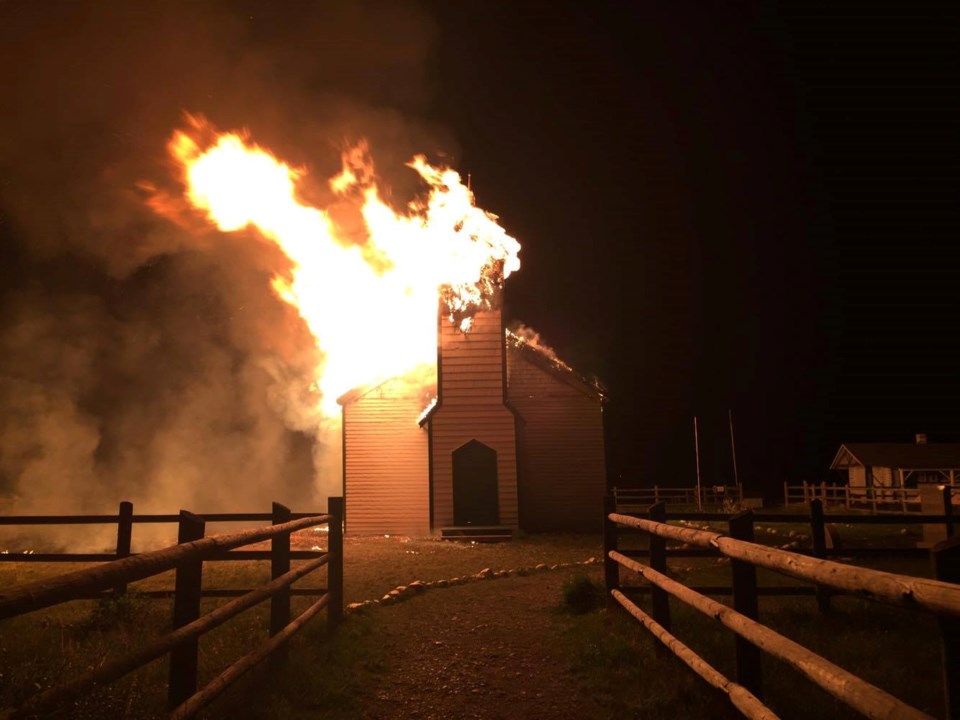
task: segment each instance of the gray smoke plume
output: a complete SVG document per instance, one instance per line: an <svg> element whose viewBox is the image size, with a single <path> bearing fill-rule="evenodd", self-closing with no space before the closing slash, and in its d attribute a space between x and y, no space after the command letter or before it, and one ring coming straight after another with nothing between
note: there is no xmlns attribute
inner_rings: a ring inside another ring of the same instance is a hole
<svg viewBox="0 0 960 720"><path fill-rule="evenodd" d="M140 512L265 510L274 498L299 509L322 509L327 495L340 493L338 433L324 432L303 404L318 357L303 322L270 290L270 275L285 264L278 250L248 233L191 232L158 217L145 204L138 183L172 183L164 146L186 111L203 114L221 129L248 128L255 140L319 180L304 191L324 200L323 180L336 171L345 142L367 137L381 171L402 170L391 180L399 197L412 191L415 180L401 165L416 152L452 149L450 137L421 118L430 98L429 57L434 29L431 20L414 5L378 2L325 3L199 2L42 2L15 0L0 3L0 65L5 93L0 128L0 501L17 513L114 512L119 500L130 499Z"/></svg>

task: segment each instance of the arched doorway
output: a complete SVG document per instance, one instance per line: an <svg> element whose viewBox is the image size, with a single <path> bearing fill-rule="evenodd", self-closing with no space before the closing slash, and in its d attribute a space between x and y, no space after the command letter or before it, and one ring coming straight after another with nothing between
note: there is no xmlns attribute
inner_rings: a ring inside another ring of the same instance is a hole
<svg viewBox="0 0 960 720"><path fill-rule="evenodd" d="M471 440L453 452L453 489L454 525L497 526L499 522L497 455L495 450L476 440Z"/></svg>

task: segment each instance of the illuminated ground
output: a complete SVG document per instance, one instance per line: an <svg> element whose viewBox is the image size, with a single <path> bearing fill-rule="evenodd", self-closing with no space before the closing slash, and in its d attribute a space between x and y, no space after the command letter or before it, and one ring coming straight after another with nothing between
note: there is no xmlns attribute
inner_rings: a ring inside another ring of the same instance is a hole
<svg viewBox="0 0 960 720"><path fill-rule="evenodd" d="M576 571L560 570L523 577L491 580L429 592L400 604L375 610L383 615L381 642L384 650L385 666L382 681L359 702L362 718L492 718L598 717L601 713L597 704L581 690L572 675L569 661L557 644L542 639L558 634L558 604L562 584ZM590 574L599 577L599 570L592 569Z"/></svg>

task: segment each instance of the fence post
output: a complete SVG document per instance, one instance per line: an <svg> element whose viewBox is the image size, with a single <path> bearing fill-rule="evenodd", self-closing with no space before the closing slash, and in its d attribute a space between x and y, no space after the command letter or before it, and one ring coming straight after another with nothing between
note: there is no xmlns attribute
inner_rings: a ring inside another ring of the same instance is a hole
<svg viewBox="0 0 960 720"><path fill-rule="evenodd" d="M128 557L131 551L133 506L131 502L127 501L122 501L119 506L118 515L118 527L117 534L116 555L117 559ZM127 583L118 583L114 588L114 594L118 596L126 594L127 588Z"/></svg>
<svg viewBox="0 0 960 720"><path fill-rule="evenodd" d="M343 570L344 566L343 551L343 524L345 505L343 497L328 497L328 514L332 516L328 526L328 551L331 556L328 566L328 590L330 597L327 609L327 626L328 632L332 632L342 623L343 613Z"/></svg>
<svg viewBox="0 0 960 720"><path fill-rule="evenodd" d="M947 539L953 536L952 506L951 486L944 486L942 492L943 511L945 518L945 527Z"/></svg>
<svg viewBox="0 0 960 720"><path fill-rule="evenodd" d="M196 620L199 616L201 597L202 559L189 558L180 562L176 569L173 614L173 629L175 630ZM170 653L168 695L168 709L173 709L180 705L197 691L198 648L198 638L176 646ZM179 521L178 543L182 544L201 539L205 531L205 522L202 518L181 509Z"/></svg>
<svg viewBox="0 0 960 720"><path fill-rule="evenodd" d="M758 620L759 609L758 604L756 570L755 566L748 562L731 559L731 569L733 589L733 606L736 611L754 620ZM736 634L735 639L737 682L758 697L762 698L762 650ZM749 509L732 517L729 521L729 533L732 538L749 542L754 542L753 513Z"/></svg>
<svg viewBox="0 0 960 720"><path fill-rule="evenodd" d="M620 606L610 593L615 589L620 590L619 577L619 564L608 556L610 552L618 550L618 532L616 524L609 519L609 514L616 511L616 501L614 495L606 494L603 500L603 541L605 592L607 610L611 610Z"/></svg>
<svg viewBox="0 0 960 720"><path fill-rule="evenodd" d="M655 621L669 631L671 626L670 618L669 593L656 586L651 586L652 614ZM666 539L652 534L649 539L650 553L650 567L661 573L666 574L667 570ZM656 522L665 523L667 518L666 507L665 503L661 502L653 504L648 510L648 518Z"/></svg>
<svg viewBox="0 0 960 720"><path fill-rule="evenodd" d="M822 502L818 499L810 500L809 509L812 541L813 545L813 556L820 559L825 559L827 555L826 548L826 529ZM819 584L816 589L817 604L821 613L827 613L830 609L830 597L829 590Z"/></svg>
<svg viewBox="0 0 960 720"><path fill-rule="evenodd" d="M790 505L789 488L788 482L785 481L783 484L784 492L784 505Z"/></svg>
<svg viewBox="0 0 960 720"><path fill-rule="evenodd" d="M849 484L844 486L845 502L845 508L848 509L850 508L850 489Z"/></svg>
<svg viewBox="0 0 960 720"><path fill-rule="evenodd" d="M875 484L875 479L873 475L873 470L872 466L865 466L865 485L867 489L867 496L872 508L872 513L877 515L877 494Z"/></svg>
<svg viewBox="0 0 960 720"><path fill-rule="evenodd" d="M269 634L272 638L290 623L290 590L289 586L277 592L271 597ZM290 571L290 534L271 537L271 578L274 579ZM272 525L278 525L291 521L291 510L280 503L272 502Z"/></svg>
<svg viewBox="0 0 960 720"><path fill-rule="evenodd" d="M945 717L953 718L960 714L960 622L957 618L940 615L938 621L941 638L943 680L946 711ZM931 559L935 578L946 582L960 583L960 537L952 537L936 544L931 550Z"/></svg>
<svg viewBox="0 0 960 720"><path fill-rule="evenodd" d="M659 502L659 489L657 484L655 484L654 487L654 500L655 502Z"/></svg>

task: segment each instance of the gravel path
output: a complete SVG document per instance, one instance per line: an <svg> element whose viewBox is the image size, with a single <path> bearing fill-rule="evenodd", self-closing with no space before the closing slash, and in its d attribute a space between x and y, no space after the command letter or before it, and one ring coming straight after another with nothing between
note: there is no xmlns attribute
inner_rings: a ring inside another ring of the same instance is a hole
<svg viewBox="0 0 960 720"><path fill-rule="evenodd" d="M389 663L380 684L362 701L359 717L368 720L394 718L452 719L473 718L514 720L568 717L594 717L601 714L600 708L580 691L570 672L560 643L543 640L561 632L562 618L557 611L563 583L578 571L560 570L523 577L503 578L430 591L395 605L376 608L383 625L382 644Z"/></svg>

